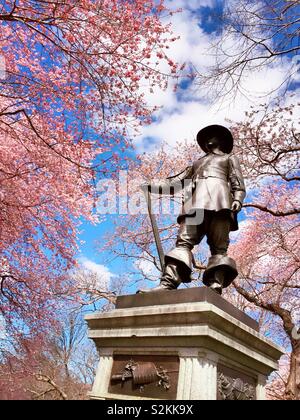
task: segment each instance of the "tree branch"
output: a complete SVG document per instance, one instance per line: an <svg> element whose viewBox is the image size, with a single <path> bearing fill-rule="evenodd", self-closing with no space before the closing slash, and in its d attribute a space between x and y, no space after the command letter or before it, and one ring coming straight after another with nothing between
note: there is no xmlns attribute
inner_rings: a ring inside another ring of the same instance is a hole
<svg viewBox="0 0 300 420"><path fill-rule="evenodd" d="M40 374L36 374L35 376L36 380L42 382L47 383L53 387L59 394L63 400L68 400L68 397L62 389L49 377L45 375Z"/></svg>
<svg viewBox="0 0 300 420"><path fill-rule="evenodd" d="M255 208L272 215L275 217L286 217L288 216L300 214L300 209L295 209L287 211L276 211L268 208L268 207L257 204L251 203L247 204L244 204L243 207L246 208Z"/></svg>

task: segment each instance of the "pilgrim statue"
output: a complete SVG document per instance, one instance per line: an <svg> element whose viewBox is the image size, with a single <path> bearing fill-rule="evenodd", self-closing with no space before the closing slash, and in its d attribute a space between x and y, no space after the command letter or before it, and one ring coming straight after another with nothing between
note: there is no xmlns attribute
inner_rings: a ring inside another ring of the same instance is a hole
<svg viewBox="0 0 300 420"><path fill-rule="evenodd" d="M154 288L139 290L138 293L158 292L176 289L182 282L187 283L191 282L194 258L192 252L193 248L201 242L206 235L211 254L206 270L203 276L203 283L217 293L222 295L222 290L228 287L238 275L235 261L227 253L230 241L229 237L230 231L238 230L237 214L241 211L246 194L245 185L238 158L232 154L233 146L233 137L231 132L225 127L218 125L212 125L201 130L196 137L199 145L206 154L188 167L181 173L158 183L145 184L141 186L143 190L164 194L173 194L178 189L190 184L190 195L184 200L181 213L178 218L179 228L177 240L175 248L165 255L162 275L160 285Z"/></svg>

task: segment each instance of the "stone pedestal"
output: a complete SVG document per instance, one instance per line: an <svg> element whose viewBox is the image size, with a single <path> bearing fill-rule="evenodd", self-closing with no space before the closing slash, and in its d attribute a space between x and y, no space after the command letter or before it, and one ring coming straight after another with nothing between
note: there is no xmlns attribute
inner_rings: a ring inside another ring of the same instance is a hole
<svg viewBox="0 0 300 420"><path fill-rule="evenodd" d="M252 319L207 288L193 288L154 294L125 296L118 298L115 310L107 313L97 313L86 317L89 328L89 337L95 341L100 355L100 361L91 396L92 399L117 399L194 400L237 400L242 399L265 400L265 386L268 376L278 368L278 361L283 353L281 349L259 334L258 324Z"/></svg>

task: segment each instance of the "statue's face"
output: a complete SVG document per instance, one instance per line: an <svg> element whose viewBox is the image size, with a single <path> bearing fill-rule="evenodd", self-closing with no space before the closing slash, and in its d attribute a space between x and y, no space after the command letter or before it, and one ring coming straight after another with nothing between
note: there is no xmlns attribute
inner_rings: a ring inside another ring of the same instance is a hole
<svg viewBox="0 0 300 420"><path fill-rule="evenodd" d="M207 142L207 147L209 150L213 150L219 147L220 147L220 142L218 138L216 137L214 137L210 139Z"/></svg>

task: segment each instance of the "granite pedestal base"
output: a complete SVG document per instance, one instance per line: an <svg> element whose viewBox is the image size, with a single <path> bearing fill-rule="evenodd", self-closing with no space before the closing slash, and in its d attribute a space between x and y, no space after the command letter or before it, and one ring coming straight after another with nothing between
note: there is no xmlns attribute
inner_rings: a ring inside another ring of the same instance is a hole
<svg viewBox="0 0 300 420"><path fill-rule="evenodd" d="M281 349L265 338L259 332L258 324L252 319L207 288L192 288L155 294L125 296L118 298L115 310L107 313L97 313L86 317L89 328L89 337L95 341L100 355L100 361L90 399L171 400L265 400L265 386L268 376L278 368L278 361L283 353Z"/></svg>

